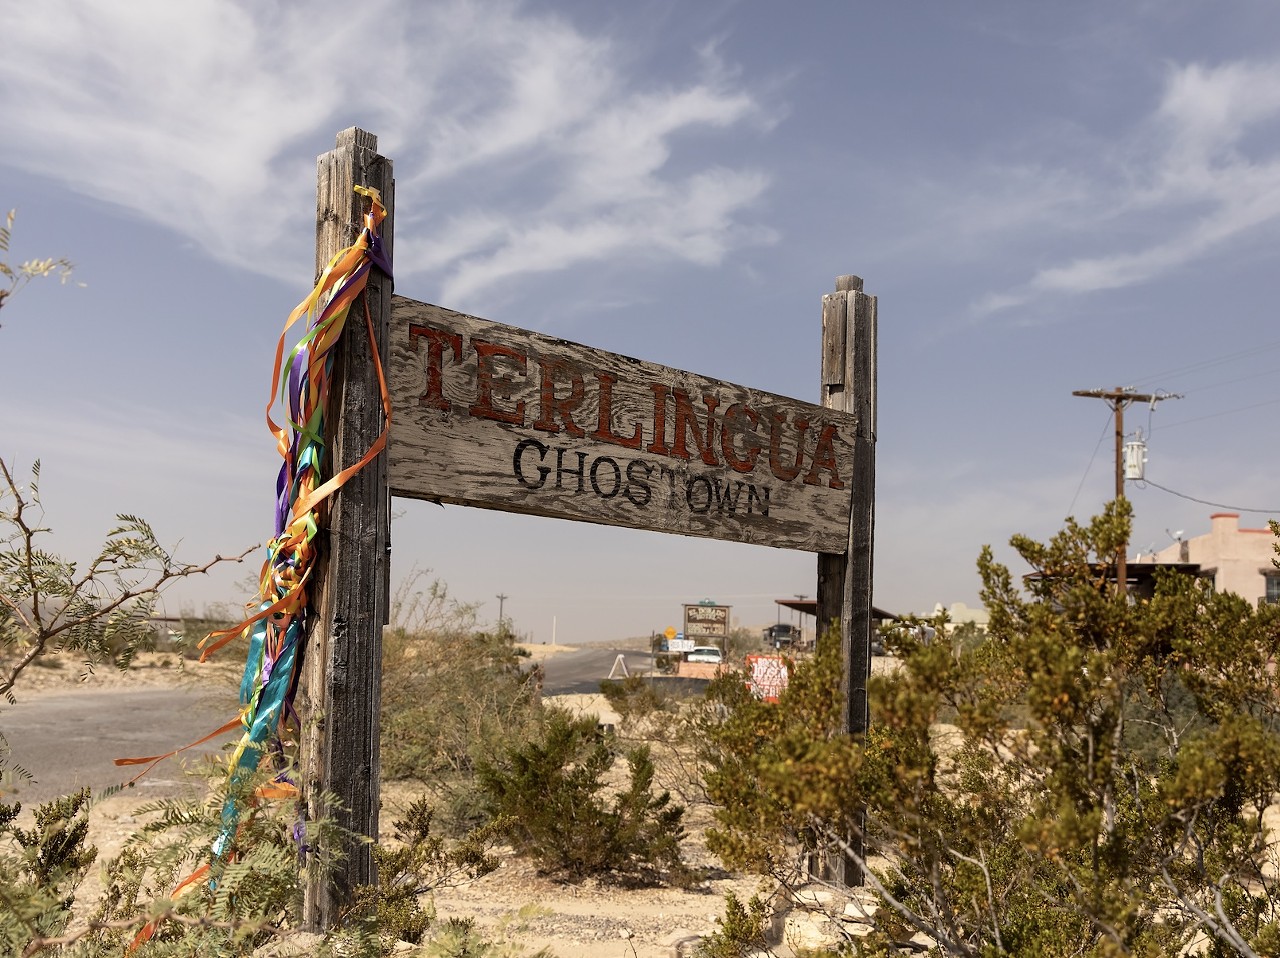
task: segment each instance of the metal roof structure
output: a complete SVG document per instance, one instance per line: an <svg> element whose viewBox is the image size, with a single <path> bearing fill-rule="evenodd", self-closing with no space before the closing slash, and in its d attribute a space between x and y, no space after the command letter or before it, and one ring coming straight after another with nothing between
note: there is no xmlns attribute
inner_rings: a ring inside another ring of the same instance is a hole
<svg viewBox="0 0 1280 958"><path fill-rule="evenodd" d="M805 614L816 616L817 612L817 599L794 598L774 600L777 605ZM897 620L898 616L873 606L872 611L872 618L876 621L888 621Z"/></svg>

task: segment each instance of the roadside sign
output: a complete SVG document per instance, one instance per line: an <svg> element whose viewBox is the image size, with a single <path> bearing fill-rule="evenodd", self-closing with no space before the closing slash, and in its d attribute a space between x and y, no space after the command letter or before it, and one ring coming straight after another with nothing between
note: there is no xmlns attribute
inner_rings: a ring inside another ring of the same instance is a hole
<svg viewBox="0 0 1280 958"><path fill-rule="evenodd" d="M748 674L747 685L753 695L767 702L777 702L782 692L788 686L789 672L787 664L783 656L752 654L745 657Z"/></svg>
<svg viewBox="0 0 1280 958"><path fill-rule="evenodd" d="M705 601L697 604L685 604L684 609L684 632L686 636L707 640L702 644L719 644L728 636L731 607L709 604Z"/></svg>

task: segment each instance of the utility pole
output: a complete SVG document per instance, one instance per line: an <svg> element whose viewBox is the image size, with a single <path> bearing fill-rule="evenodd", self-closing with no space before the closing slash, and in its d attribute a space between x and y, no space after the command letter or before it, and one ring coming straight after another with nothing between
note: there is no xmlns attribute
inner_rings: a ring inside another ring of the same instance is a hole
<svg viewBox="0 0 1280 958"><path fill-rule="evenodd" d="M505 594L497 594L496 598L498 598L500 604L499 609L499 630L501 630L503 621L503 609L505 600L508 596Z"/></svg>
<svg viewBox="0 0 1280 958"><path fill-rule="evenodd" d="M1154 404L1162 400L1180 398L1180 395L1166 393L1142 394L1125 387L1117 387L1111 390L1083 390L1073 391L1072 395L1106 400L1114 413L1115 427L1115 499L1120 500L1125 498L1123 463L1124 427L1123 420L1125 407L1136 402ZM1127 590L1127 541L1121 543L1117 551L1117 583L1119 594L1124 595Z"/></svg>

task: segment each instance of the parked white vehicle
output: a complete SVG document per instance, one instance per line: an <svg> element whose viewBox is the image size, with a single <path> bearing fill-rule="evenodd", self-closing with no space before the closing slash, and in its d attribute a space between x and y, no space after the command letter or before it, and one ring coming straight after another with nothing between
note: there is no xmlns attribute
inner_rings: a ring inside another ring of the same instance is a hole
<svg viewBox="0 0 1280 958"><path fill-rule="evenodd" d="M686 655L686 661L693 663L723 664L723 653L718 647L696 647Z"/></svg>

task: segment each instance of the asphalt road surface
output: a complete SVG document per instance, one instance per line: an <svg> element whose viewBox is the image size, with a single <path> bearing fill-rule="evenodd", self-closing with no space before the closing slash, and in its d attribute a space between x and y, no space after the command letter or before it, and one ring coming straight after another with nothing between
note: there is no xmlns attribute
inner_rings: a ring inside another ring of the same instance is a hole
<svg viewBox="0 0 1280 958"><path fill-rule="evenodd" d="M624 656L625 665L631 674L653 671L654 659L651 653L613 649L585 648L571 652L559 653L547 659L544 665L545 672L543 689L545 695L599 693L600 683L609 677L620 655ZM620 668L616 676L622 677Z"/></svg>
<svg viewBox="0 0 1280 958"><path fill-rule="evenodd" d="M11 749L10 760L33 774L34 781L13 780L0 794L0 801L19 800L29 807L89 785L96 795L131 778L141 767L115 767L113 759L159 754L197 740L234 717L237 706L234 691L215 694L206 689L176 688L115 689L96 691L82 690L23 698L17 705L0 708L0 728ZM653 655L641 652L591 648L553 655L545 663L544 694L598 693L601 681L609 677L621 653L630 672L653 670ZM149 799L197 792L181 768L221 749L236 733L228 733L158 765L134 786Z"/></svg>
<svg viewBox="0 0 1280 958"><path fill-rule="evenodd" d="M11 748L10 760L33 774L35 781L14 780L4 789L3 801L19 800L28 807L88 785L97 794L134 776L142 767L115 767L114 759L163 753L197 740L233 718L238 707L234 690L215 697L206 689L176 688L117 689L97 691L80 690L25 698L0 710L0 729ZM148 799L196 793L190 779L183 775L181 761L191 764L201 756L217 752L235 733L229 733L157 766L135 786Z"/></svg>

